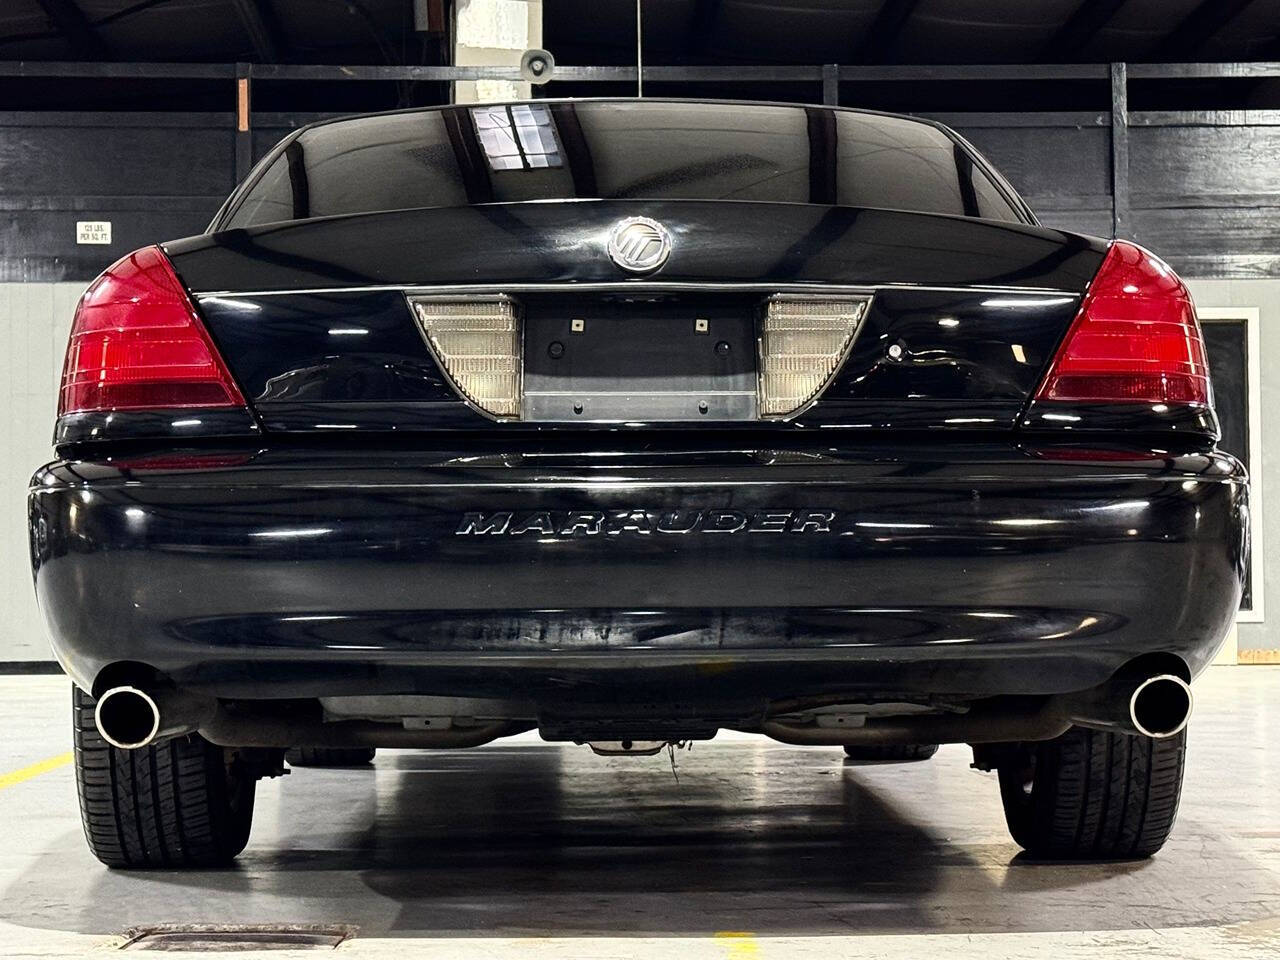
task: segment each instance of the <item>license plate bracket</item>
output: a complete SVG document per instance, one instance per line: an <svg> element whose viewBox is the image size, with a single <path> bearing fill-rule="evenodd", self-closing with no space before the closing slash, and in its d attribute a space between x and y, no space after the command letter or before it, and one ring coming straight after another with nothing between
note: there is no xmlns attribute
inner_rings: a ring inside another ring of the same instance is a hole
<svg viewBox="0 0 1280 960"><path fill-rule="evenodd" d="M666 422L755 420L757 411L756 310L742 302L723 306L677 302L604 302L573 304L563 308L527 311L524 323L524 420L547 422Z"/></svg>

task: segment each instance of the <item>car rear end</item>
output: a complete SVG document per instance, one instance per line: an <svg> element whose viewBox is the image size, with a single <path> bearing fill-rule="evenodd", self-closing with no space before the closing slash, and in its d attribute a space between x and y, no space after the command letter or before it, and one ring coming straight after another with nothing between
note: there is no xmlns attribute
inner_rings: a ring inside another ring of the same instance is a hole
<svg viewBox="0 0 1280 960"><path fill-rule="evenodd" d="M60 661L90 698L133 689L127 750L193 732L228 748L470 745L524 729L607 748L700 739L732 727L799 743L1034 743L1076 728L1178 736L1191 706L1184 685L1209 662L1235 616L1246 557L1247 482L1240 464L1215 448L1218 429L1195 310L1180 279L1149 251L1044 229L964 141L921 121L816 108L604 101L455 109L376 117L301 132L268 157L203 236L140 251L106 271L82 301L68 353L53 461L34 476L29 511L37 595ZM982 762L1010 770L1024 758L1004 753Z"/></svg>

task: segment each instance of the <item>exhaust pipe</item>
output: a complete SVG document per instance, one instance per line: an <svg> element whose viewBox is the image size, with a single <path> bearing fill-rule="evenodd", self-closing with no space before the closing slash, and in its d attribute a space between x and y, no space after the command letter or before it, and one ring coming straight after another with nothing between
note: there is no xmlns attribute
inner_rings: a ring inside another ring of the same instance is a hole
<svg viewBox="0 0 1280 960"><path fill-rule="evenodd" d="M1051 740L1067 732L1072 725L1158 739L1175 736L1186 727L1194 703L1190 686L1178 676L1122 670L1102 685L1081 692L1051 696L1038 707L990 705L978 705L967 713L922 715L868 719L863 726L827 727L790 723L783 719L766 718L758 726L732 728L763 734L781 742L800 745L871 745L962 742L971 744Z"/></svg>
<svg viewBox="0 0 1280 960"><path fill-rule="evenodd" d="M1194 704L1193 695L1190 686L1178 676L1163 674L1149 678L1137 686L1129 700L1129 714L1131 722L1140 734L1156 739L1169 738L1179 733L1187 726Z"/></svg>
<svg viewBox="0 0 1280 960"><path fill-rule="evenodd" d="M470 748L537 728L535 723L516 720L498 720L471 727L457 727L433 730L404 728L401 724L367 720L349 720L325 722L315 718L256 715L217 709L211 717L200 722L200 734L213 744L229 747L279 748L304 747L341 748L364 746L383 748L435 749Z"/></svg>
<svg viewBox="0 0 1280 960"><path fill-rule="evenodd" d="M755 727L732 727L745 732L761 733L779 742L798 745L836 746L893 745L927 743L978 743L1050 740L1069 730L1070 720L1041 706L1033 709L977 709L965 714L925 715L869 719L863 726L827 727L794 724L768 718Z"/></svg>
<svg viewBox="0 0 1280 960"><path fill-rule="evenodd" d="M99 733L106 742L118 748L130 750L145 747L159 740L192 733L215 716L217 700L171 689L144 690L133 686L123 685L107 689L98 699L95 709L95 724Z"/></svg>
<svg viewBox="0 0 1280 960"><path fill-rule="evenodd" d="M1190 686L1181 678L1171 674L1160 674L1137 678L1125 676L1123 671L1109 682L1090 690L1053 697L1053 711L1069 719L1074 725L1107 731L1141 735L1155 739L1163 739L1177 735L1187 726L1193 707L1193 696Z"/></svg>

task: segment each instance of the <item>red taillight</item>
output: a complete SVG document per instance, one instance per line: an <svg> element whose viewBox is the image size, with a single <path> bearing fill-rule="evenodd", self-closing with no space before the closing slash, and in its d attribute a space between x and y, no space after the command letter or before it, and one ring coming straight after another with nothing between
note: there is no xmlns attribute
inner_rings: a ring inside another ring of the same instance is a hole
<svg viewBox="0 0 1280 960"><path fill-rule="evenodd" d="M94 411L160 408L243 407L244 400L167 258L158 247L150 246L128 255L107 269L87 290L77 309L66 354L59 401L59 415Z"/></svg>
<svg viewBox="0 0 1280 960"><path fill-rule="evenodd" d="M1037 400L1110 403L1154 403L1185 405L1207 405L1210 401L1209 379L1202 336L1189 292L1171 268L1148 251L1126 241L1115 241L1107 254L1037 394Z"/></svg>

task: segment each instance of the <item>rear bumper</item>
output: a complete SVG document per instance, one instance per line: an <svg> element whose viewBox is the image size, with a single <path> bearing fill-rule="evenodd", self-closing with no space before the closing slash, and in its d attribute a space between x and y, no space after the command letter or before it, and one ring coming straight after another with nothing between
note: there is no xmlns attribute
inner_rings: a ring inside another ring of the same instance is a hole
<svg viewBox="0 0 1280 960"><path fill-rule="evenodd" d="M224 697L275 698L392 692L573 701L785 697L837 690L918 697L1056 693L1095 686L1132 658L1154 652L1175 654L1197 673L1212 657L1235 615L1247 553L1247 482L1240 464L1225 455L1098 457L936 444L919 450L578 455L270 451L253 457L143 463L54 462L35 474L28 505L37 598L60 663L86 689L109 663L137 660L185 686Z"/></svg>

